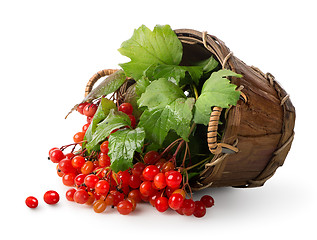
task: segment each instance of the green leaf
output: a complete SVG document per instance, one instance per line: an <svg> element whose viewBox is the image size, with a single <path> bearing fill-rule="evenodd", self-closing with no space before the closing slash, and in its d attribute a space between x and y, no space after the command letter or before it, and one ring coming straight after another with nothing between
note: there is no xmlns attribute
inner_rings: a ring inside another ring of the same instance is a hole
<svg viewBox="0 0 317 240"><path fill-rule="evenodd" d="M108 115L103 121L98 124L94 133L93 133L91 141L88 142L86 146L87 150L91 150L93 148L100 142L106 139L110 134L113 130L126 126L130 126L131 124L130 118L124 113L118 111L114 109L111 109L109 114Z"/></svg>
<svg viewBox="0 0 317 240"><path fill-rule="evenodd" d="M143 93L138 101L139 107L147 106L150 110L151 109L155 108L162 109L174 101L178 98L186 98L186 97L181 88L166 79L162 78L152 82L146 89L147 90Z"/></svg>
<svg viewBox="0 0 317 240"><path fill-rule="evenodd" d="M193 65L197 66L201 66L204 73L205 72L210 72L216 68L219 64L218 61L217 61L211 56L210 58L206 59L195 64Z"/></svg>
<svg viewBox="0 0 317 240"><path fill-rule="evenodd" d="M146 89L150 84L150 82L148 78L144 77L141 78L141 79L137 81L135 88L135 92L139 97L144 93Z"/></svg>
<svg viewBox="0 0 317 240"><path fill-rule="evenodd" d="M109 140L109 156L111 160L111 169L116 172L125 170L133 166L132 162L135 151L141 152L144 143L145 133L143 129L139 127L135 129L130 129L120 130L110 135Z"/></svg>
<svg viewBox="0 0 317 240"><path fill-rule="evenodd" d="M229 107L229 105L236 105L240 95L240 92L235 90L237 86L230 83L230 79L225 78L230 76L237 77L242 77L242 75L233 72L225 69L226 70L220 70L211 74L210 78L206 80L202 88L201 94L198 98L195 105L196 111L195 109L194 121L198 124L202 124L206 125L208 124L211 112L211 107L214 106L225 108Z"/></svg>
<svg viewBox="0 0 317 240"><path fill-rule="evenodd" d="M105 119L108 115L111 109L112 109L116 108L116 104L112 101L106 98L101 98L101 101L95 114L85 134L85 140L89 141L88 142L92 140L92 136L96 129L98 123Z"/></svg>
<svg viewBox="0 0 317 240"><path fill-rule="evenodd" d="M139 126L143 127L146 133L146 137L150 140L161 145L168 133L171 129L175 130L177 134L187 141L190 133L190 125L192 117L192 109L195 101L194 98L187 98L189 99L181 98L177 98L169 104L162 108L146 109L141 116Z"/></svg>
<svg viewBox="0 0 317 240"><path fill-rule="evenodd" d="M154 64L173 65L179 65L182 58L182 45L180 41L174 32L168 24L163 26L159 25L155 26L154 30L152 31L143 25L135 30L132 37L128 40L122 43L121 47L118 51L123 55L128 57L132 60L130 62L121 64L120 65L127 74L137 80L141 78L145 70L150 66Z"/></svg>
<svg viewBox="0 0 317 240"><path fill-rule="evenodd" d="M86 96L82 102L90 101L99 97L110 94L110 93L114 92L118 89L119 89L121 85L125 82L126 78L126 76L123 70L119 70L114 73L110 75L106 78L96 87Z"/></svg>

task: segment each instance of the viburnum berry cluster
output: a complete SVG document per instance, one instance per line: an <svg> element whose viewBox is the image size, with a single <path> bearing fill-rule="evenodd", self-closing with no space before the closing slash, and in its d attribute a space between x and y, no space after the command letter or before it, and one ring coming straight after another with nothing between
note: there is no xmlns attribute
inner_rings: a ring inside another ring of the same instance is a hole
<svg viewBox="0 0 317 240"><path fill-rule="evenodd" d="M111 160L109 156L109 144L108 137L101 143L98 150L91 151L90 153L82 146L85 142L85 135L98 108L98 103L84 103L78 104L77 111L87 117L87 123L83 125L82 130L73 136L74 143L58 148L52 148L49 152L49 158L53 163L57 163L57 173L62 179L63 185L71 187L66 193L66 198L79 204L92 205L95 212L100 213L105 211L107 207L115 207L120 214L126 215L131 213L140 202L148 202L160 212L164 212L171 209L182 215L199 217L203 217L206 213L206 208L210 208L214 205L214 201L211 196L205 195L198 201L194 201L190 187L188 182L188 178L182 177L187 171L183 172L181 167L176 167L176 156L181 145L181 141L172 143L170 147L159 153L158 151L149 151L144 154L139 154L140 159L126 170L115 172L111 167ZM129 117L132 129L136 127L136 121L133 115L133 108L130 103L124 102L117 107L119 111L125 113ZM179 144L173 156L168 151L177 143ZM72 150L66 154L64 153L65 149L72 146ZM115 132L121 129L112 130L110 135ZM75 150L77 146L81 146L81 150Z"/></svg>

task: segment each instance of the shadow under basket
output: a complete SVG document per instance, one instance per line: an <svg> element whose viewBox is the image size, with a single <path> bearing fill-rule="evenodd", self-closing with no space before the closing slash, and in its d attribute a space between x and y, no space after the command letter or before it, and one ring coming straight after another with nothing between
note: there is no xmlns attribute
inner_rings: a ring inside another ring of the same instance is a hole
<svg viewBox="0 0 317 240"><path fill-rule="evenodd" d="M179 29L175 31L183 46L183 58L181 64L184 65L206 59L212 56L219 62L221 67L242 75L242 78L230 77L231 83L235 84L241 92L241 96L236 106L225 109L214 107L211 116L207 132L207 142L210 152L214 155L211 161L205 165L205 169L190 182L192 190L198 190L210 187L221 187L225 186L240 187L261 187L267 180L273 176L278 167L282 166L289 151L294 137L295 109L287 93L270 73L264 73L254 66L249 66L235 56L224 43L216 37L203 32L187 29ZM95 74L90 80L86 88L86 95L92 89L92 85L101 77L110 74L117 70L104 70ZM221 114L225 116L225 124L221 139L217 142L218 119ZM217 122L213 126L212 121Z"/></svg>

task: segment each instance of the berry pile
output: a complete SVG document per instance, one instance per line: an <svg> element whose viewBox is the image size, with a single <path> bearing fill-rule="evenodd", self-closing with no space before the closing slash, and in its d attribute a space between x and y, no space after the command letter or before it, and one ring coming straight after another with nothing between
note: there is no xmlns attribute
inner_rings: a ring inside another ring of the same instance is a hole
<svg viewBox="0 0 317 240"><path fill-rule="evenodd" d="M138 161L130 168L124 171L114 172L111 168L111 160L108 155L109 149L109 143L107 139L100 144L100 151L95 151L88 155L85 149L75 151L75 147L83 144L86 130L87 130L98 107L98 104L90 103L83 103L78 106L77 111L87 117L87 123L82 127L82 131L75 134L73 138L74 143L60 148L52 148L49 152L49 158L53 163L57 163L57 173L62 179L63 185L71 187L66 193L66 198L79 204L83 204L92 205L95 212L100 213L105 211L107 207L115 207L120 214L126 215L131 213L135 209L137 204L141 202L148 202L160 212L165 212L169 208L182 215L199 217L203 217L206 213L206 208L210 208L214 205L214 201L211 196L205 195L198 201L193 200L189 184L185 180L181 172L181 168L176 166L175 157L167 157L168 161L163 157L164 152L150 151L141 156L142 161ZM118 106L118 110L128 115L131 121L131 127L135 129L136 123L135 117L132 114L134 109L130 103L123 103ZM70 153L64 154L64 150L70 146L74 146Z"/></svg>

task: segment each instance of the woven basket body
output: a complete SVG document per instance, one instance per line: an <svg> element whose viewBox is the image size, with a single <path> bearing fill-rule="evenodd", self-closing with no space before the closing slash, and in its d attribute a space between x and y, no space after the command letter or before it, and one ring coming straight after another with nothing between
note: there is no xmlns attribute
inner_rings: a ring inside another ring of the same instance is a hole
<svg viewBox="0 0 317 240"><path fill-rule="evenodd" d="M223 42L216 37L196 31L187 29L174 30L183 44L184 52L183 63L205 59L211 55L220 62L223 68L231 70L242 75L242 78L230 78L232 82L240 88L245 97L245 101L239 100L236 106L234 106L226 112L226 122L223 136L221 142L236 147L239 151L231 154L223 153L215 154L210 163L206 165L206 169L195 180L192 184L193 189L202 189L208 187L230 186L239 187L255 187L262 186L275 172L277 168L283 164L290 148L294 136L295 110L290 100L288 95L269 73L265 74L255 67L250 67L233 55Z"/></svg>

